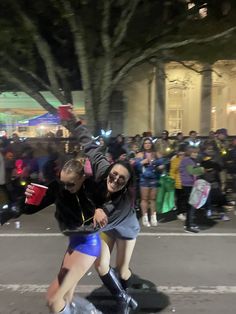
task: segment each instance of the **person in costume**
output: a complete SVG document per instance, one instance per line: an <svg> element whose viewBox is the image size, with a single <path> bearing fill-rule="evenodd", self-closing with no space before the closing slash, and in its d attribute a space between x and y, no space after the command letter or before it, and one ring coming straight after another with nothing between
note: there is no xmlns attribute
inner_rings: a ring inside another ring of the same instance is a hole
<svg viewBox="0 0 236 314"><path fill-rule="evenodd" d="M87 187L86 193L93 201L98 209L102 209L107 215L108 219L108 223L103 229L101 250L101 254L94 264L104 284L116 299L118 303L118 314L129 313L130 309L135 309L138 303L130 296L125 291L128 285L132 275L129 266L132 255L140 228L136 213L132 205L133 203L132 194L130 188L134 176L132 168L128 161L117 161L112 164L110 164L92 139L91 135L86 127L78 122L77 126L74 132L79 143L83 145L84 151L91 163L93 174ZM111 253L115 245L117 249L116 260L116 272L110 266Z"/></svg>
<svg viewBox="0 0 236 314"><path fill-rule="evenodd" d="M23 214L33 214L55 203L56 207L55 217L59 224L60 229L64 234L69 235L69 244L67 249L59 272L57 276L49 286L46 297L50 312L54 313L73 314L77 313L76 304L76 300L72 300L75 288L79 281L94 263L96 259L100 254L101 246L101 242L98 230L107 224L107 215L100 209L96 209L92 201L87 198L84 192L84 183L86 178L84 174L84 166L80 161L72 159L67 162L63 167L60 173L60 180L54 180L49 183L47 192L40 204L36 206L35 205L23 204L23 199L18 215ZM25 192L26 197L31 197L34 192L32 185L28 185ZM5 216L1 216L1 225L15 214L10 212ZM101 313L98 311L94 308L94 313ZM73 232L76 228L77 232ZM81 228L80 233L78 228Z"/></svg>

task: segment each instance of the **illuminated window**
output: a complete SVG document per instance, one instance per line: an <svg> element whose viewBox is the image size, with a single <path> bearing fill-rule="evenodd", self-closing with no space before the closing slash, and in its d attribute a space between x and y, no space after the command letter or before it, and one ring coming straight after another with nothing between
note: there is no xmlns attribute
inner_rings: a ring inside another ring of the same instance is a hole
<svg viewBox="0 0 236 314"><path fill-rule="evenodd" d="M171 134L179 131L182 131L183 127L183 110L184 92L184 88L175 87L168 90L168 97L167 118L167 128Z"/></svg>

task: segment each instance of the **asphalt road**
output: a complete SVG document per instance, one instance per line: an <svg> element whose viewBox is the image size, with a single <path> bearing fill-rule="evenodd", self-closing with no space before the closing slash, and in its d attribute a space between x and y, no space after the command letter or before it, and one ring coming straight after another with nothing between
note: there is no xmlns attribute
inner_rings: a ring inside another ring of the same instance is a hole
<svg viewBox="0 0 236 314"><path fill-rule="evenodd" d="M195 235L184 233L183 228L183 223L176 220L168 222L164 220L155 228L143 228L138 238L131 266L134 273L140 276L144 286L142 290L134 289L130 291L137 299L140 305L136 313L168 313L191 314L236 314L236 252L235 248L236 240L236 217L232 211L228 214L232 219L228 223L219 220L209 221L201 221L204 225L200 233ZM18 220L0 228L0 314L48 314L44 298L45 292L49 283L57 274L67 243L66 237L61 236L53 216L54 206L32 216L23 216ZM93 267L78 285L77 291L79 295L88 297L92 302L106 314L114 312L114 304L105 288L101 287L101 283Z"/></svg>

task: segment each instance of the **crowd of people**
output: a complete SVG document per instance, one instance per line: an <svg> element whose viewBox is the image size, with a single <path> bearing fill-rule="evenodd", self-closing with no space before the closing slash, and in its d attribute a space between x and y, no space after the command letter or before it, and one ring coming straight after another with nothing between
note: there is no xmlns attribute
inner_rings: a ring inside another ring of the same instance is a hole
<svg viewBox="0 0 236 314"><path fill-rule="evenodd" d="M113 142L106 144L103 138L99 138L99 142L108 159L111 161L128 159L134 168L136 175L136 186L135 201L136 207L141 208L142 220L142 225L146 227L154 226L158 226L157 212L158 214L157 198L160 185L160 177L167 174L175 180L175 204L174 208L178 219L184 221L184 227L187 232L199 232L195 217L196 213L194 207L189 204L189 199L194 183L197 178L202 178L211 184L211 190L203 210L205 214L208 218L213 216L216 210L219 215L221 220L226 221L230 219L226 212L235 201L236 187L235 181L236 171L236 138L230 138L227 133L227 129L223 128L215 131L210 131L208 137L200 138L195 130L191 130L186 138L182 132L177 133L175 137L169 137L169 132L164 129L160 138L154 138L150 136L143 136L137 135L132 138L125 139L122 135L118 135ZM227 191L231 191L232 197L231 202L227 201Z"/></svg>
<svg viewBox="0 0 236 314"><path fill-rule="evenodd" d="M148 227L158 225L157 215L158 211L156 202L161 175L170 175L175 181L175 206L177 218L184 221L188 218L188 201L191 190L196 178L202 178L211 183L211 191L205 206L205 212L208 217L212 216L216 204L221 208L222 220L229 220L224 210L228 205L226 193L229 189L236 194L235 180L236 172L236 139L228 136L227 130L222 128L216 131L210 131L208 137L200 138L195 130L190 131L187 137L182 132L170 137L168 131L164 130L159 138L152 137L151 134L137 135L133 137L125 137L120 134L113 138L99 137L96 142L100 150L111 164L119 160L129 161L134 170L136 182L135 187L132 191L136 210L141 209L142 225ZM72 142L70 150L66 152L63 142L50 141L45 143L40 141L32 143L20 141L19 136L15 133L8 141L0 140L1 151L0 156L0 185L2 192L10 205L14 206L26 183L31 181L50 182L59 172L65 162L72 157L85 158L82 146ZM185 227L190 227L187 219ZM229 188L228 182L232 183Z"/></svg>
<svg viewBox="0 0 236 314"><path fill-rule="evenodd" d="M118 313L126 313L137 307L137 302L127 292L132 276L129 266L140 226L137 217L137 210L141 208L141 222L144 227L158 227L158 207L156 203L163 175L171 177L175 185L175 200L173 208L178 218L184 221L185 232L198 233L200 228L196 225L196 209L188 202L195 180L200 177L210 183L211 189L204 208L205 215L211 218L214 210L218 210L223 221L230 219L226 214L227 201L228 175L232 178L231 192L236 193L235 183L236 171L236 138L228 139L227 129L220 129L215 132L211 131L207 138L200 139L195 131L189 131L189 138L180 133L170 139L168 130L163 130L161 138L153 138L150 134L138 135L126 138L120 135L113 139L99 137L95 143L87 128L80 123L75 125L74 135L76 139L76 146L69 154L55 142L51 141L44 145L40 142L33 146L27 142L21 142L16 133L10 141L1 141L0 168L1 189L5 194L10 210L1 215L1 223L23 214L33 214L54 203L56 208L55 216L63 233L69 237L69 243L58 275L48 289L47 302L51 312L69 314L76 313L80 304L74 297L74 291L77 284L93 263L102 281L117 301ZM25 197L31 197L34 191L30 182L39 182L49 187L39 206L25 204ZM111 252L116 244L116 270L110 267Z"/></svg>

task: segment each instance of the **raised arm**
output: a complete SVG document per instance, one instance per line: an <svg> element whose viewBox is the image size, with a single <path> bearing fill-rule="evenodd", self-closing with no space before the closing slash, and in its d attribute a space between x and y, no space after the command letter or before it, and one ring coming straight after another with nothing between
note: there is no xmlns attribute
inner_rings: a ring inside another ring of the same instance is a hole
<svg viewBox="0 0 236 314"><path fill-rule="evenodd" d="M77 126L73 132L79 143L84 146L84 151L86 155L89 159L91 163L93 172L95 179L95 181L99 181L100 179L104 174L110 165L110 164L104 155L100 150L100 148L95 142L92 138L92 136L90 132L85 125L78 123L77 122Z"/></svg>

